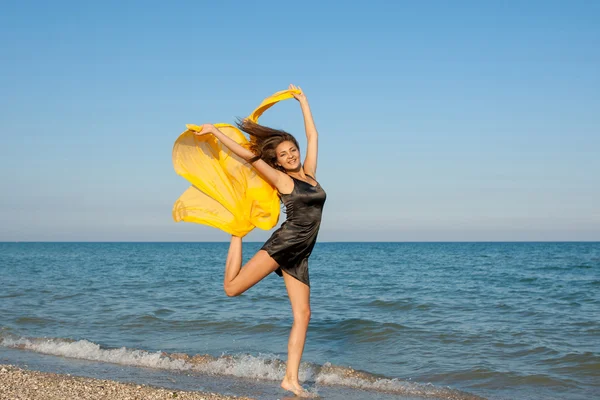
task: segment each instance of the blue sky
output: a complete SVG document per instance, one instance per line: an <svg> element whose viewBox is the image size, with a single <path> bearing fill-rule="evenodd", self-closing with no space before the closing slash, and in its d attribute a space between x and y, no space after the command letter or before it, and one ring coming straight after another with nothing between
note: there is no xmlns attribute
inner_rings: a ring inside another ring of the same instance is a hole
<svg viewBox="0 0 600 400"><path fill-rule="evenodd" d="M265 97L294 83L301 86L308 96L320 135L319 181L328 193L320 241L475 241L600 240L600 1L424 2L380 1L332 2L153 2L45 2L15 1L3 3L0 28L0 241L227 241L229 235L209 227L171 221L171 205L190 184L174 173L171 161L172 144L187 123L230 122L249 113ZM266 112L260 122L293 132L305 145L302 115L296 101L287 101ZM255 230L246 237L251 241L265 240L270 232Z"/></svg>

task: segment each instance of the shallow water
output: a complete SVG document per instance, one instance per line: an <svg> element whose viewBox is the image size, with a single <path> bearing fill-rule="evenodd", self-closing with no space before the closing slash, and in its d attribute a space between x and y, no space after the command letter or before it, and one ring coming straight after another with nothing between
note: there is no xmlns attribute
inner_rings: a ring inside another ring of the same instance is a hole
<svg viewBox="0 0 600 400"><path fill-rule="evenodd" d="M376 396L447 398L471 398L475 395L493 399L588 399L600 395L600 243L318 243L310 259L312 317L300 375L305 385L326 398L381 398ZM0 342L2 358L19 361L15 354L27 354L31 361L55 355L36 362L52 370L52 364L91 362L109 365L127 365L128 371L152 367L152 376L196 374L238 382L256 382L258 398L277 395L267 390L283 377L288 335L292 319L283 279L273 274L239 298L227 298L222 291L222 276L228 243L0 243ZM262 243L244 243L244 259L249 259ZM199 353L207 357L187 359Z"/></svg>

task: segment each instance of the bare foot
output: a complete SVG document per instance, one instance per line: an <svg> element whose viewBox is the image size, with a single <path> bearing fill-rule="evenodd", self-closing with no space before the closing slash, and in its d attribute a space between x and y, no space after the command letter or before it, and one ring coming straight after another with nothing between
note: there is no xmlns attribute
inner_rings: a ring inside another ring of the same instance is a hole
<svg viewBox="0 0 600 400"><path fill-rule="evenodd" d="M312 397L310 393L304 390L301 385L297 382L292 382L290 381L286 378L285 377L281 384L281 387L286 390L293 392L296 396L305 398Z"/></svg>

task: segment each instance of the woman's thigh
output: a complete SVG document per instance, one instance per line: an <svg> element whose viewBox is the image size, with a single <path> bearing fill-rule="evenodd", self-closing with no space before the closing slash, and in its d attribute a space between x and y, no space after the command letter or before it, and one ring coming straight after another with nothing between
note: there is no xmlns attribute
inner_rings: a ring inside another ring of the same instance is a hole
<svg viewBox="0 0 600 400"><path fill-rule="evenodd" d="M257 283L278 268L279 264L264 250L259 250L241 269L238 275L230 283L233 287L234 291L241 294Z"/></svg>

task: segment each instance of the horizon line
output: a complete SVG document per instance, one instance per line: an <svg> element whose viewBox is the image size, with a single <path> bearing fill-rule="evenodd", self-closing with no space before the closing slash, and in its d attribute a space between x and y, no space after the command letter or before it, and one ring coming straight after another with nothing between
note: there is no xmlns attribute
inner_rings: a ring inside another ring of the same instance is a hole
<svg viewBox="0 0 600 400"><path fill-rule="evenodd" d="M487 240L471 241L467 240L463 241L442 241L436 240L438 241L318 241L317 244L323 243L600 243L600 240L512 240ZM229 241L42 241L14 240L16 241L0 241L0 243L229 243ZM247 241L244 243L264 243L264 241Z"/></svg>

